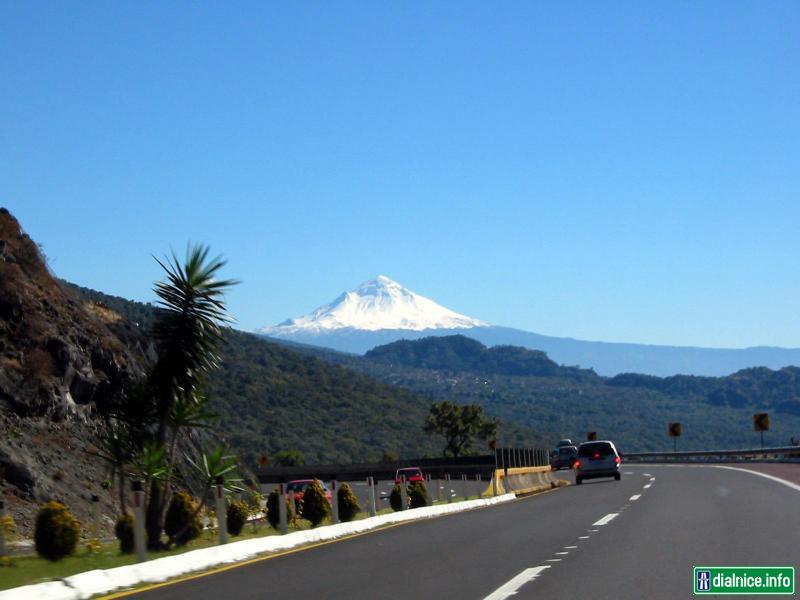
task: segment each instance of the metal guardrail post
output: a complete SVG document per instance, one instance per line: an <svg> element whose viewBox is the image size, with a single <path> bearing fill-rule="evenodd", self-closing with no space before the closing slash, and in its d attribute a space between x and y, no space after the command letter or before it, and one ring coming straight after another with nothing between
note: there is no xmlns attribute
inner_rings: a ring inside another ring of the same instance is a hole
<svg viewBox="0 0 800 600"><path fill-rule="evenodd" d="M5 541L5 537L4 528L0 525L0 557L5 556L6 554ZM0 520L6 517L6 512L4 500L0 499Z"/></svg>
<svg viewBox="0 0 800 600"><path fill-rule="evenodd" d="M462 487L463 499L466 500L468 499L468 483L467 476L466 474L462 474Z"/></svg>
<svg viewBox="0 0 800 600"><path fill-rule="evenodd" d="M371 517L375 517L377 513L376 506L376 497L375 482L374 477L370 476L366 478L369 491L369 513Z"/></svg>
<svg viewBox="0 0 800 600"><path fill-rule="evenodd" d="M278 488L279 522L279 529L282 534L286 534L288 532L287 513L287 496L285 486L282 482ZM289 499L294 505L293 493L289 493Z"/></svg>
<svg viewBox="0 0 800 600"><path fill-rule="evenodd" d="M406 475L401 475L400 480L400 488L401 506L401 510L406 510L408 506L408 501L406 485Z"/></svg>
<svg viewBox="0 0 800 600"><path fill-rule="evenodd" d="M446 474L445 477L445 491L448 503L452 503L452 495L450 487L450 474Z"/></svg>
<svg viewBox="0 0 800 600"><path fill-rule="evenodd" d="M337 482L335 479L331 481L332 507L332 520L333 524L339 524L339 512L338 499Z"/></svg>
<svg viewBox="0 0 800 600"><path fill-rule="evenodd" d="M218 477L216 483L214 491L216 513L218 529L218 540L220 545L226 544L228 542L227 519L227 515L224 491L223 481L221 477Z"/></svg>
<svg viewBox="0 0 800 600"><path fill-rule="evenodd" d="M132 482L134 521L134 547L138 562L147 562L145 526L145 508L144 504L145 494L142 482L137 480Z"/></svg>

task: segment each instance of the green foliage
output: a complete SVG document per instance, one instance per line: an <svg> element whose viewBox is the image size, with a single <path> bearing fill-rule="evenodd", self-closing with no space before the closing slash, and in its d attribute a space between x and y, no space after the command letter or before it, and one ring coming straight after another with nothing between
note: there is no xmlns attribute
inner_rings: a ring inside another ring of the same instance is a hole
<svg viewBox="0 0 800 600"><path fill-rule="evenodd" d="M40 508L36 518L34 535L36 552L42 557L52 561L56 561L73 554L77 545L81 530L79 522L67 509L62 503L51 501Z"/></svg>
<svg viewBox="0 0 800 600"><path fill-rule="evenodd" d="M384 451L381 457L380 462L385 464L390 463L396 462L400 460L399 454L397 452L389 451Z"/></svg>
<svg viewBox="0 0 800 600"><path fill-rule="evenodd" d="M227 508L227 531L234 537L239 535L247 521L248 516L250 512L248 505L243 502L234 500L230 502L229 506Z"/></svg>
<svg viewBox="0 0 800 600"><path fill-rule="evenodd" d="M392 489L390 496L390 505L392 509L396 512L402 510L402 497L400 484L395 484Z"/></svg>
<svg viewBox="0 0 800 600"><path fill-rule="evenodd" d="M433 404L425 424L424 431L429 434L440 434L445 437L446 443L443 452L444 456L458 457L469 453L471 449L472 439L477 438L487 440L495 436L499 426L499 420L485 417L482 406L476 405L458 405L448 401Z"/></svg>
<svg viewBox="0 0 800 600"><path fill-rule="evenodd" d="M410 483L407 489L408 493L409 503L410 508L416 508L430 505L430 500L427 489L423 481Z"/></svg>
<svg viewBox="0 0 800 600"><path fill-rule="evenodd" d="M313 527L320 525L324 519L330 516L331 508L320 480L314 480L306 486L303 494L302 505L302 517L311 522Z"/></svg>
<svg viewBox="0 0 800 600"><path fill-rule="evenodd" d="M267 519L270 525L275 529L279 529L279 500L280 496L276 488L275 490L271 491L267 498L266 511L267 509ZM287 519L287 523L293 522L295 519L294 508L289 500L288 496L286 496L285 501Z"/></svg>
<svg viewBox="0 0 800 600"><path fill-rule="evenodd" d="M353 520L360 510L360 506L357 497L348 483L341 483L337 491L338 511L341 522L348 522Z"/></svg>
<svg viewBox="0 0 800 600"><path fill-rule="evenodd" d="M129 513L125 513L118 516L115 526L115 534L120 544L120 552L123 554L131 554L134 550L134 517Z"/></svg>
<svg viewBox="0 0 800 600"><path fill-rule="evenodd" d="M305 465L305 458L303 453L297 450L280 450L274 454L273 459L274 465L287 467L292 466L300 466Z"/></svg>
<svg viewBox="0 0 800 600"><path fill-rule="evenodd" d="M199 505L187 492L178 492L173 495L167 511L164 526L164 531L176 545L181 546L198 537L202 531L202 526L199 515Z"/></svg>

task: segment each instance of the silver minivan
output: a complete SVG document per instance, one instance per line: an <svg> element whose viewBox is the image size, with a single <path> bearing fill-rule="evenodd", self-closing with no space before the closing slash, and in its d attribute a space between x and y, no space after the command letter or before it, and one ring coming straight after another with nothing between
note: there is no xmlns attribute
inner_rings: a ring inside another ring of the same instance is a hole
<svg viewBox="0 0 800 600"><path fill-rule="evenodd" d="M574 466L576 484L580 485L584 479L604 477L612 477L619 482L621 478L620 467L621 459L612 441L593 441L580 444L578 448L578 456Z"/></svg>

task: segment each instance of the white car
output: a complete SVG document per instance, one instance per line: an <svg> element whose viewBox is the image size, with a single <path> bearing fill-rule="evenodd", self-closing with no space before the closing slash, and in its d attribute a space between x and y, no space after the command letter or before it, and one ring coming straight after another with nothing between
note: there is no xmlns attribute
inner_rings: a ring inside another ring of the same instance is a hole
<svg viewBox="0 0 800 600"><path fill-rule="evenodd" d="M576 485L580 485L584 479L607 477L612 477L617 481L621 480L620 466L621 460L618 452L612 441L593 441L582 443L578 448L578 458L574 465Z"/></svg>

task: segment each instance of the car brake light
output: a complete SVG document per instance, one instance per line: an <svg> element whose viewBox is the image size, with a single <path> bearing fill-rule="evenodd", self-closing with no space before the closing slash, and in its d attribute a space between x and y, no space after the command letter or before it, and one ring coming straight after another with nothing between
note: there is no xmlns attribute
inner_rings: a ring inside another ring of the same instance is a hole
<svg viewBox="0 0 800 600"><path fill-rule="evenodd" d="M598 459L600 458L600 453L598 452L599 453L595 453L593 458Z"/></svg>
<svg viewBox="0 0 800 600"><path fill-rule="evenodd" d="M580 468L581 464L581 462L580 460L576 460L574 464L574 468Z"/></svg>
<svg viewBox="0 0 800 600"><path fill-rule="evenodd" d="M615 458L615 462L616 464L620 464L621 460L619 456L616 456Z"/></svg>

